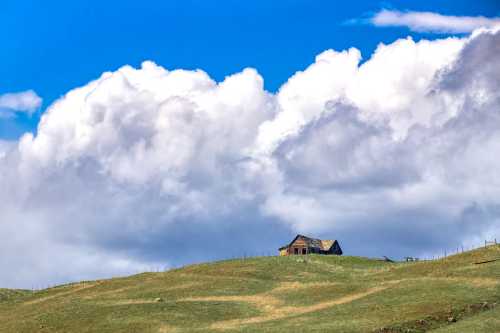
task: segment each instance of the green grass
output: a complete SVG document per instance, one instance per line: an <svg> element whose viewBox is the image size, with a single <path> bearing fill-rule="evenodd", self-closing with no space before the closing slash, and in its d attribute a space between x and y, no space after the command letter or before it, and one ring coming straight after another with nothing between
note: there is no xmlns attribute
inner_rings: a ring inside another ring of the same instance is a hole
<svg viewBox="0 0 500 333"><path fill-rule="evenodd" d="M474 333L477 332L500 332L500 306L498 306L493 309L484 312L464 319L452 325L450 325L431 331L434 333L441 333L464 332Z"/></svg>
<svg viewBox="0 0 500 333"><path fill-rule="evenodd" d="M500 257L500 246L491 246L435 261L407 263L389 263L360 257L336 256L265 257L230 260L191 266L162 273L145 273L124 278L76 283L35 292L0 289L0 332L291 332L500 332L500 299L500 261L478 265L474 262Z"/></svg>
<svg viewBox="0 0 500 333"><path fill-rule="evenodd" d="M10 289L0 289L0 303L5 302L11 300L18 299L32 294L32 292L28 290Z"/></svg>

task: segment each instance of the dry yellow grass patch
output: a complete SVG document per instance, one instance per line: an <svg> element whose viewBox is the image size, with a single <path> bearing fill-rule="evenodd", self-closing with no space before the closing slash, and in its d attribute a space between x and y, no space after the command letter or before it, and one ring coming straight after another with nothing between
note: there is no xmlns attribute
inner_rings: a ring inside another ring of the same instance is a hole
<svg viewBox="0 0 500 333"><path fill-rule="evenodd" d="M72 285L65 288L63 289L72 288L69 290L57 293L52 295L39 298L33 300L27 301L22 304L27 305L28 305L40 303L49 300L59 297L68 295L82 290L92 288L100 284L99 282L96 282L92 283L83 283L76 285Z"/></svg>
<svg viewBox="0 0 500 333"><path fill-rule="evenodd" d="M263 311L269 310L270 311L283 304L284 302L272 295L274 294L293 290L304 289L316 286L327 286L334 285L337 283L329 282L301 283L299 282L282 282L279 286L267 292L254 295L221 296L195 297L182 299L181 301L195 301L218 302L218 301L225 302L245 302L253 304Z"/></svg>
<svg viewBox="0 0 500 333"><path fill-rule="evenodd" d="M265 322L284 318L308 313L325 309L337 305L348 303L388 288L389 286L400 282L400 280L387 282L383 285L377 286L358 293L347 295L333 300L305 306L286 306L283 301L274 296L274 294L295 289L303 289L315 286L326 286L335 285L334 282L301 283L297 282L283 282L277 287L267 292L253 295L195 297L182 299L181 301L229 302L245 302L253 305L264 313L259 316L243 319L226 320L217 322L210 326L211 329L217 329L221 330L228 329L233 329L245 325Z"/></svg>
<svg viewBox="0 0 500 333"><path fill-rule="evenodd" d="M179 329L178 328L163 324L159 327L158 332L159 333L175 333L179 331Z"/></svg>
<svg viewBox="0 0 500 333"><path fill-rule="evenodd" d="M452 281L461 282L463 283L470 284L476 287L492 287L497 286L500 282L500 277L499 279L487 278L480 278L460 277L449 277L445 280Z"/></svg>
<svg viewBox="0 0 500 333"><path fill-rule="evenodd" d="M84 299L93 299L99 297L105 296L118 294L124 291L127 291L131 289L137 288L139 286L126 286L128 287L124 287L111 290L103 291L98 291L91 294L81 297Z"/></svg>
<svg viewBox="0 0 500 333"><path fill-rule="evenodd" d="M102 291L97 291L89 295L85 296L81 298L87 299L91 299L100 298L104 296L112 297L117 295L123 292L128 291L135 289L144 288L143 284L139 284L135 285L129 286L110 290ZM160 289L160 292L165 292L182 289L186 289L203 285L203 283L199 282L189 282L191 283L186 283L172 286Z"/></svg>
<svg viewBox="0 0 500 333"><path fill-rule="evenodd" d="M215 323L209 328L221 330L232 329L245 325L260 323L308 313L325 309L337 305L348 303L388 288L388 286L376 286L378 287L371 288L362 292L349 295L333 300L306 306L278 306L283 304L279 301L274 303L274 305L267 303L267 308L261 308L265 312L263 315L245 319L240 319L221 321ZM246 300L239 298L236 296L230 300L237 301L250 301L250 299L245 296ZM259 302L265 299L266 298L259 298Z"/></svg>
<svg viewBox="0 0 500 333"><path fill-rule="evenodd" d="M143 304L147 304L158 303L158 301L154 299L123 299L119 300L110 300L99 302L97 302L97 304L107 306L126 305Z"/></svg>
<svg viewBox="0 0 500 333"><path fill-rule="evenodd" d="M309 283L291 282L282 282L279 286L270 291L270 293L275 293L286 292L291 290L308 289L306 288L316 287L320 287L338 285L338 283L334 282L313 282Z"/></svg>
<svg viewBox="0 0 500 333"><path fill-rule="evenodd" d="M423 281L427 280L440 281L467 284L472 286L481 288L494 287L500 284L500 279L486 278L461 277L435 277L429 276L431 277L426 277L412 278L401 280L399 281Z"/></svg>
<svg viewBox="0 0 500 333"><path fill-rule="evenodd" d="M266 311L272 311L277 307L283 304L283 302L277 298L267 294L266 292L262 294L253 295L237 296L219 296L199 297L185 298L180 301L184 301L199 302L197 301L206 302L245 302L253 304L261 310Z"/></svg>

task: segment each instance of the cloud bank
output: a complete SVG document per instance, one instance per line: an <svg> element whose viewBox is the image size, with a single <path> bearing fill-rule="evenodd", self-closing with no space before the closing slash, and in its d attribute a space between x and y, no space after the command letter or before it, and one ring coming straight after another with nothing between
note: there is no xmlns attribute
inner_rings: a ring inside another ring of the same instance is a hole
<svg viewBox="0 0 500 333"><path fill-rule="evenodd" d="M7 93L0 96L0 117L7 117L11 116L15 112L25 112L31 114L41 106L42 100L33 90L28 90L23 92L11 93Z"/></svg>
<svg viewBox="0 0 500 333"><path fill-rule="evenodd" d="M500 18L491 18L480 16L470 17L472 16L454 16L442 15L434 12L402 11L383 9L375 14L370 20L370 23L376 26L386 27L390 26L397 27L406 27L413 31L418 32L451 33L469 33L478 28L491 28L500 25Z"/></svg>
<svg viewBox="0 0 500 333"><path fill-rule="evenodd" d="M461 244L468 246L500 233L500 176L497 156L500 149L500 30L478 30L468 37L414 42L411 37L380 45L369 60L360 65L361 53L355 48L343 51L328 50L317 56L313 64L292 76L275 94L263 90L263 78L252 68L227 77L223 82L215 82L204 71L169 70L147 61L138 69L126 66L71 91L48 108L42 116L36 135L26 133L18 142L0 144L0 254L0 285L7 287L29 287L51 283L131 273L154 267L169 267L187 263L248 254L272 254L296 232L339 239L347 254L403 256L433 254Z"/></svg>

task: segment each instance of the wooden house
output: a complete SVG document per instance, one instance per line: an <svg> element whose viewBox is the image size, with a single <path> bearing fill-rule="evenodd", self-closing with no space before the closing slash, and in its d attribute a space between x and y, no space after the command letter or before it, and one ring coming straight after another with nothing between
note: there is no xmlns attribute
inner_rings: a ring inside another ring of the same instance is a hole
<svg viewBox="0 0 500 333"><path fill-rule="evenodd" d="M323 240L312 238L302 235L298 235L287 245L279 248L279 252L280 256L295 255L304 255L314 253L314 254L337 255L342 255L342 250L337 240Z"/></svg>

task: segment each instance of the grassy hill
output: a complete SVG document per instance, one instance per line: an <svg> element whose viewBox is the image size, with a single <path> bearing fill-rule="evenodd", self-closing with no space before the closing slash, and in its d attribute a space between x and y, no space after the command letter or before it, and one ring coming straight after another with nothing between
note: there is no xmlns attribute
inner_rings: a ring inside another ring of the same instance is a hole
<svg viewBox="0 0 500 333"><path fill-rule="evenodd" d="M124 278L83 282L56 287L36 292L0 290L0 332L292 332L500 332L500 260L478 265L473 263L500 257L500 246L491 246L435 261L408 263L389 263L365 258L309 255L292 257L265 257L224 261L191 266L162 273L146 273Z"/></svg>
<svg viewBox="0 0 500 333"><path fill-rule="evenodd" d="M19 298L23 296L31 295L32 293L31 291L25 290L2 289L0 287L0 303L5 302L9 300L13 300Z"/></svg>

